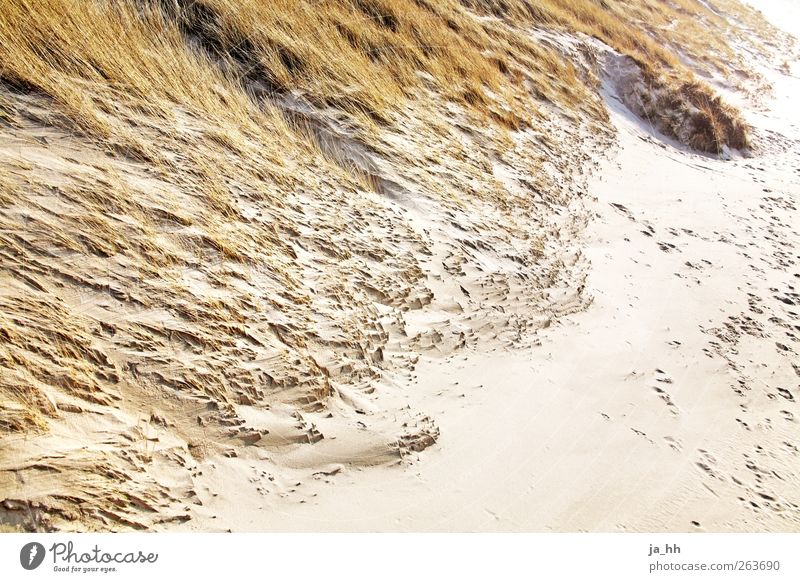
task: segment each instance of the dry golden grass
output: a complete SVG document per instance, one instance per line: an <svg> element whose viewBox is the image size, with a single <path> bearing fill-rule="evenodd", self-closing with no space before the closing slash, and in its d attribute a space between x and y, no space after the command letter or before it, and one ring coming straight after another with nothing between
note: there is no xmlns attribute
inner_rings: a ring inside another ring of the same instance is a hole
<svg viewBox="0 0 800 582"><path fill-rule="evenodd" d="M573 0L461 0L470 8L505 19L527 20L539 26L557 26L597 38L637 62L652 92L659 95L657 107L690 110L695 130L687 142L688 146L704 151L719 153L725 145L739 149L749 147L746 126L735 109L724 103L718 95L690 71L684 61L688 61L692 66L730 76L734 70L741 72L748 70L728 44L724 32L740 30L701 3L691 0L668 2L661 0L604 0L600 2ZM741 12L749 15L752 11L740 7ZM668 134L670 127L662 127Z"/></svg>
<svg viewBox="0 0 800 582"><path fill-rule="evenodd" d="M6 168L0 166L0 206L10 205L14 199L11 181Z"/></svg>
<svg viewBox="0 0 800 582"><path fill-rule="evenodd" d="M280 169L287 149L297 148L297 137L286 130L274 108L262 102L255 108L243 89L273 94L300 93L312 103L342 110L365 132L373 123L387 124L404 101L415 97L427 80L437 94L514 129L528 123L536 106L531 95L571 107L587 99L571 65L533 41L523 32L527 25L558 27L596 37L635 59L649 76L681 97L690 83L696 96L700 86L668 46L681 47L695 60L706 59L718 67L733 54L720 35L707 34L710 27L725 28L719 17L692 0L670 3L659 0L608 0L601 3L575 0L445 0L435 3L424 0L280 0L272 3L249 0L130 0L126 2L78 2L74 0L4 0L0 23L0 56L5 64L1 76L7 84L21 88L35 88L55 98L74 126L109 141L116 149L152 162L165 163L165 153L145 143L135 123L142 115L173 121L176 106L225 127L225 140L234 148L265 130L272 135L271 162ZM717 119L729 119L727 108L715 110ZM713 111L715 106L712 91L702 88ZM474 18L474 13L497 16L501 21ZM212 198L224 210L224 196ZM189 50L187 40L203 50ZM213 181L216 171L205 177Z"/></svg>
<svg viewBox="0 0 800 582"><path fill-rule="evenodd" d="M252 128L254 111L250 105L207 60L202 53L188 50L176 26L166 21L160 12L153 8L136 8L129 3L105 2L77 2L73 0L12 0L3 2L0 20L0 52L3 56L2 76L5 83L24 89L35 88L54 98L66 109L72 120L106 137L117 128L113 114L121 107L133 107L139 115L175 120L175 106L181 106L226 120L235 119L242 132Z"/></svg>

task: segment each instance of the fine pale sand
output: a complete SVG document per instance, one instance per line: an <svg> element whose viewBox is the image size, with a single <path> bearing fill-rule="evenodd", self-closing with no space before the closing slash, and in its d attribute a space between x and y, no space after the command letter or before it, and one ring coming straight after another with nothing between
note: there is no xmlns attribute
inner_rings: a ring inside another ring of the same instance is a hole
<svg viewBox="0 0 800 582"><path fill-rule="evenodd" d="M341 450L351 454L365 443L336 443L336 422L314 419L327 440L312 451L288 452L281 458L209 461L209 490L199 493L204 505L183 528L205 530L349 530L698 531L800 531L799 333L800 160L797 155L800 115L792 103L800 91L796 67L790 75L774 76L774 95L762 112L747 114L762 138L757 156L726 161L689 153L653 132L621 105L614 94L605 93L619 143L589 181L591 221L582 236L590 306L538 332L537 345L527 349L465 350L446 357L422 356L411 374L375 390L383 408L425 410L440 430L438 441L407 465L356 469L342 462ZM364 428L382 422L378 413L363 415ZM276 462L297 469L272 475ZM282 481L282 491L275 494L274 481Z"/></svg>

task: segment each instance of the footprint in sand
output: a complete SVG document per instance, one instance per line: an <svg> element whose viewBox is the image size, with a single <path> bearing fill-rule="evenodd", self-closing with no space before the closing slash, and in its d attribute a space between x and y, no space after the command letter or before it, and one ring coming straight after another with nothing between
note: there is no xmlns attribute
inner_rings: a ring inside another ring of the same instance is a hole
<svg viewBox="0 0 800 582"><path fill-rule="evenodd" d="M673 451L680 453L682 450L682 445L681 441L673 437L669 436L665 436L663 439Z"/></svg>
<svg viewBox="0 0 800 582"><path fill-rule="evenodd" d="M698 453L700 454L700 460L695 463L697 467L701 469L708 476L725 482L726 479L713 468L717 465L717 460L714 455L704 449L698 449Z"/></svg>
<svg viewBox="0 0 800 582"><path fill-rule="evenodd" d="M678 415L678 409L669 393L664 388L659 385L651 385L651 387L666 404L672 413ZM665 372L658 368L655 371L654 381L660 384L666 384L668 385L673 384L673 379Z"/></svg>

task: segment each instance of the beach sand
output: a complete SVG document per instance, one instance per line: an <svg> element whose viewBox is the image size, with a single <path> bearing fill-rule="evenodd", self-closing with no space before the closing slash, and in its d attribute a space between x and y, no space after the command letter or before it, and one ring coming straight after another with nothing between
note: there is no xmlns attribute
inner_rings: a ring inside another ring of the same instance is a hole
<svg viewBox="0 0 800 582"><path fill-rule="evenodd" d="M792 100L800 91L797 67L789 75L773 75L774 94L762 112L747 112L761 139L756 155L727 160L690 153L631 114L613 94L605 93L618 142L589 179L584 205L590 219L579 237L589 306L536 332L535 344L525 348L469 348L447 355L421 355L410 377L397 377L375 389L382 409L424 411L440 430L437 443L400 466L351 467L328 448L288 455L279 462L298 468L282 477L291 493L269 492L275 460L211 461L212 485L187 529L256 531L800 531L799 377L800 245L800 160L797 156L800 118ZM328 440L337 436L336 423L320 417L313 420ZM381 413L363 415L365 427L381 423ZM308 465L325 467L309 476Z"/></svg>

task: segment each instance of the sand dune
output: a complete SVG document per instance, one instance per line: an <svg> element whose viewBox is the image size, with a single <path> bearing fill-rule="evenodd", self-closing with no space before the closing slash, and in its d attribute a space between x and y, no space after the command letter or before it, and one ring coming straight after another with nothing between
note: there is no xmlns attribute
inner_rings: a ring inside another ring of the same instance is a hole
<svg viewBox="0 0 800 582"><path fill-rule="evenodd" d="M286 531L290 530L711 531L799 531L798 460L798 218L800 121L791 101L799 91L793 41L732 0L686 4L642 21L645 0L619 25L616 2L579 11L555 0L534 17L484 1L413 7L392 21L389 1L359 34L397 49L393 61L347 53L353 61L311 63L317 52L301 17L280 39L304 39L292 51L230 12L227 1L207 1L190 10L181 3L134 2L116 12L86 12L98 37L130 28L128 52L93 51L36 63L36 78L17 63L0 86L0 526L13 530ZM395 34L417 34L424 19L447 47L399 50ZM24 0L7 0L21 14L41 15L25 25L46 39L55 23ZM170 82L163 88L148 70L157 51L169 54ZM357 8L330 1L320 13L325 28ZM0 32L22 48L24 35L4 20ZM58 47L70 47L71 22L59 22ZM462 67L474 60L463 88L447 66ZM695 37L699 21L718 33L703 44ZM369 82L349 87L356 61ZM337 36L323 48L350 51ZM600 14L607 24L602 35L591 27ZM248 39L230 48L232 30Z"/></svg>
<svg viewBox="0 0 800 582"><path fill-rule="evenodd" d="M667 140L621 105L617 94L606 94L618 144L590 180L584 210L592 217L580 235L588 307L535 332L535 339L523 348L465 349L446 357L421 356L412 377L379 389L434 417L441 433L437 443L407 469L352 470L336 464L335 474L298 475L290 494L254 496L260 464L252 462L253 484L244 484L229 468L217 466L219 497L210 498L187 528L247 530L424 531L798 531L798 371L797 366L798 206L800 162L790 144L797 144L800 119L779 104L798 91L795 76L775 78L775 107L750 117L763 140L763 154L727 161L694 154ZM767 130L778 118L784 129L778 136Z"/></svg>

